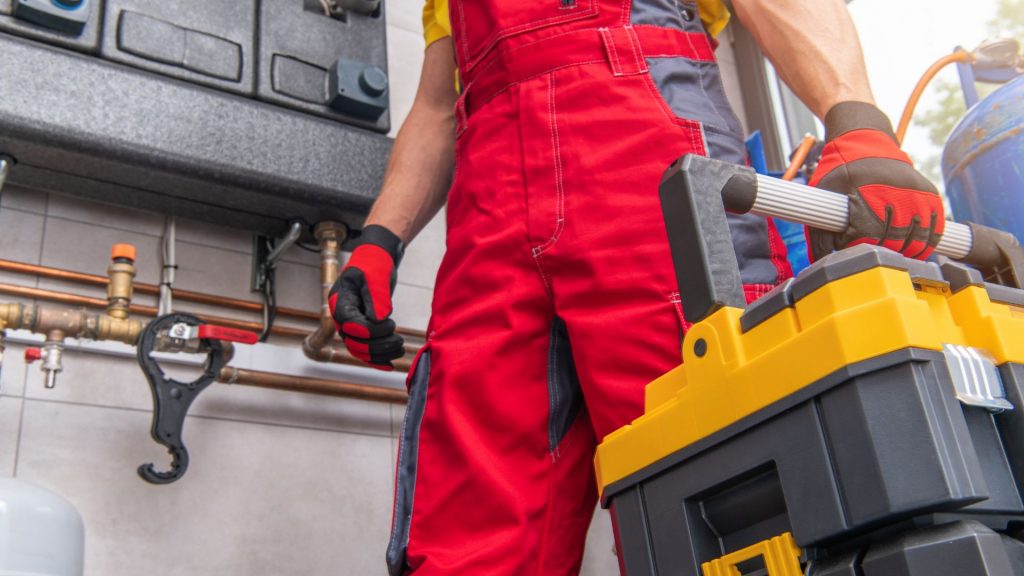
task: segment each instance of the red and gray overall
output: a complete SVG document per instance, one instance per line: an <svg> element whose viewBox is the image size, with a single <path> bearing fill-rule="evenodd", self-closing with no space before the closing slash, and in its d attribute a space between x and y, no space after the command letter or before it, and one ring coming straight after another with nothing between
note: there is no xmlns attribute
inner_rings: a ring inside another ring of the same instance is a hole
<svg viewBox="0 0 1024 576"><path fill-rule="evenodd" d="M451 0L450 17L463 93L457 105L456 166L447 209L447 251L437 279L428 342L410 371L410 400L401 437L393 528L387 555L391 575L576 575L597 498L592 459L597 441L642 413L644 385L680 363L684 321L658 197L659 180L669 163L690 152L739 163L745 160L740 124L727 103L710 41L693 5L669 0ZM781 240L770 223L755 217L730 217L748 299L754 299L791 274Z"/></svg>

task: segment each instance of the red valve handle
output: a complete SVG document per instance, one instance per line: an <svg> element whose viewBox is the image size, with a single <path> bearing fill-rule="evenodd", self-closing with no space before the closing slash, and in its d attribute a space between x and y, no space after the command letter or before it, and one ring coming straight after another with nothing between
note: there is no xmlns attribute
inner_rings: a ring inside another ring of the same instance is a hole
<svg viewBox="0 0 1024 576"><path fill-rule="evenodd" d="M198 337L202 339L212 339L228 341L246 344L256 344L259 340L259 335L253 332L213 325L207 324L203 324L198 327Z"/></svg>
<svg viewBox="0 0 1024 576"><path fill-rule="evenodd" d="M24 358L26 363L32 363L42 359L42 350L37 347L30 347L25 349Z"/></svg>

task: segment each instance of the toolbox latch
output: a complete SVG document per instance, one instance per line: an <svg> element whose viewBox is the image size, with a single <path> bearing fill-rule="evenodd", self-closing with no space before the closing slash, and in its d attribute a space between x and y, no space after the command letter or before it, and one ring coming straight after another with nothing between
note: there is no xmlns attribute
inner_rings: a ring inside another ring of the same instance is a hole
<svg viewBox="0 0 1024 576"><path fill-rule="evenodd" d="M983 351L972 347L950 344L944 344L943 353L953 381L957 398L965 405L981 407L997 413L1014 409L1013 405L1007 400L1002 380L993 360Z"/></svg>

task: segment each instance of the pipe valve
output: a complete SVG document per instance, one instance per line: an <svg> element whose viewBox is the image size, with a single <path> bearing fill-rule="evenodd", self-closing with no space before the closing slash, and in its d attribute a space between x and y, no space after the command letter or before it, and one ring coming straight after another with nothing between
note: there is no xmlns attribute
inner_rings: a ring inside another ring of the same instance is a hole
<svg viewBox="0 0 1024 576"><path fill-rule="evenodd" d="M26 364L31 364L37 361L42 361L41 370L46 374L45 387L52 390L55 386L57 374L63 370L64 334L56 334L52 333L42 347L31 347L26 349L24 353L24 357Z"/></svg>
<svg viewBox="0 0 1024 576"><path fill-rule="evenodd" d="M64 344L63 340L49 340L44 345L42 351L42 362L41 369L46 374L45 384L45 388L52 389L55 387L57 374L63 370L63 360Z"/></svg>

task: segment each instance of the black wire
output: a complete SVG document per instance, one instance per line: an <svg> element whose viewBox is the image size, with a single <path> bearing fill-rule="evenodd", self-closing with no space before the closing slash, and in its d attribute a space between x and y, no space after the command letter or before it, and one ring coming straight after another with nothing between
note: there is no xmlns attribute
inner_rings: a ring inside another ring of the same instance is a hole
<svg viewBox="0 0 1024 576"><path fill-rule="evenodd" d="M260 334L259 341L266 342L276 319L277 313L277 309L275 279L275 272L273 268L268 268L264 265L263 274L263 283L261 288L261 294L263 301L263 329Z"/></svg>
<svg viewBox="0 0 1024 576"><path fill-rule="evenodd" d="M276 319L277 313L275 270L264 261L261 265L261 274L263 281L261 287L261 294L263 302L263 329L260 334L259 341L266 342ZM268 254L273 251L274 243L271 239L267 238L266 245Z"/></svg>

